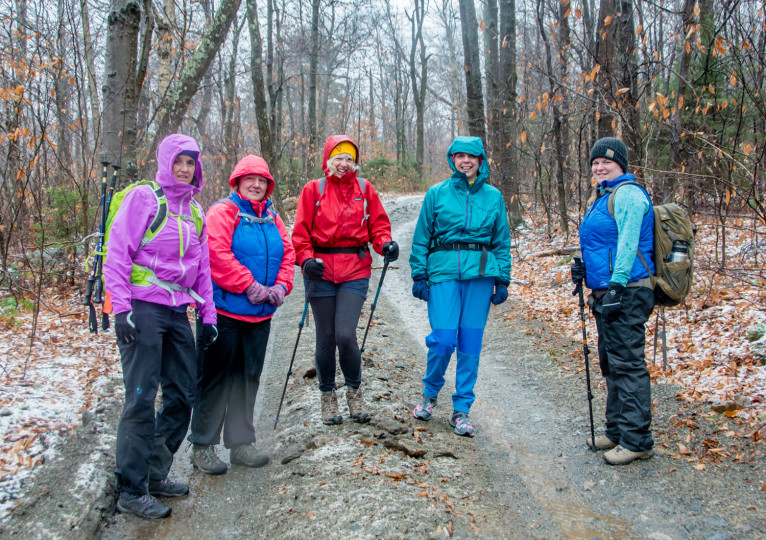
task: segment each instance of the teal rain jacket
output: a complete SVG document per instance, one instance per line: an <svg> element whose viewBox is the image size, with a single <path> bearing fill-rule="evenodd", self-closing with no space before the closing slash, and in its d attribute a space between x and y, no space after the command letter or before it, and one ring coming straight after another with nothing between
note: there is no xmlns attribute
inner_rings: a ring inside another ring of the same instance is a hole
<svg viewBox="0 0 766 540"><path fill-rule="evenodd" d="M464 280L485 277L494 277L497 283L509 284L511 267L510 234L504 201L499 190L488 184L489 168L482 141L478 138L461 136L455 139L448 150L447 160L454 173L450 178L431 187L425 195L414 234L410 259L413 278L425 274L430 284L453 280ZM451 156L461 152L481 157L476 181L470 186L465 174L456 170ZM487 252L463 249L429 252L435 245L456 244L484 244Z"/></svg>

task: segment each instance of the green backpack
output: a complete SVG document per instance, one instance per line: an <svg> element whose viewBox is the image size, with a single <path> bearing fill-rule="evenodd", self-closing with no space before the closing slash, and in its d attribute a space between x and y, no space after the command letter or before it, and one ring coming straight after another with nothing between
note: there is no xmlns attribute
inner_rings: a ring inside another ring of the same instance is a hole
<svg viewBox="0 0 766 540"><path fill-rule="evenodd" d="M651 273L647 264L639 251L638 256L649 274L654 289L656 306L671 307L679 305L689 293L692 286L695 255L695 230L686 212L674 202L661 205L653 205L654 217L654 252L655 274ZM615 188L607 189L610 194L607 204L610 215L614 218L614 204L612 196L620 187L631 184L641 186L638 182L629 181L618 184Z"/></svg>
<svg viewBox="0 0 766 540"><path fill-rule="evenodd" d="M144 233L138 249L142 249L157 236L164 227L170 217L174 217L178 220L190 221L194 223L198 236L201 235L204 222L204 213L199 203L192 199L191 206L192 216L172 214L168 209L167 198L162 189L155 181L144 180L132 183L122 190L113 194L110 201L104 232L104 240L101 252L94 252L94 255L101 255L106 260L111 229L115 218L127 194L137 187L145 185L150 186L157 202L158 210L152 222ZM157 285L171 293L175 291L184 291L193 296L199 302L205 302L192 291L173 283L164 282L156 277L151 269L139 265L133 264L130 281L133 285ZM183 242L180 242L180 256L184 255Z"/></svg>

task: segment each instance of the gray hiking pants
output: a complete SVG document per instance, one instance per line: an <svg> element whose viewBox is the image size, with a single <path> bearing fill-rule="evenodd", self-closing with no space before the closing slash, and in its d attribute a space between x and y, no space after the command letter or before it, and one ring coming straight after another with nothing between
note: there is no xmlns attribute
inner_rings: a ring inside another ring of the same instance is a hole
<svg viewBox="0 0 766 540"><path fill-rule="evenodd" d="M651 432L651 382L645 359L645 324L654 309L654 292L648 287L626 287L621 298L622 309L617 319L608 323L601 318L601 304L603 297L597 300L593 307L598 333L598 348L600 369L607 383L606 426L606 437L633 451L647 451L654 445Z"/></svg>

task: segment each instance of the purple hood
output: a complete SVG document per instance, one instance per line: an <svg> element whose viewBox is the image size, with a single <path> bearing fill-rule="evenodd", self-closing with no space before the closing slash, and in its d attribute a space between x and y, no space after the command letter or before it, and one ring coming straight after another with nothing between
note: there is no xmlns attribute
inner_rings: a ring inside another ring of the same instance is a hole
<svg viewBox="0 0 766 540"><path fill-rule="evenodd" d="M199 309L205 323L216 323L216 314L212 296L206 224L198 235L192 216L193 195L200 192L204 185L198 145L191 137L175 134L165 138L158 147L156 182L161 186L167 198L168 219L165 225L149 243L141 247L143 235L153 220L158 208L155 195L149 185L137 186L126 195L112 225L104 270L106 288L110 292L115 313L130 311L132 300L141 300L169 306L178 306L194 302L194 297L183 291L169 292L155 285L144 285L130 281L134 264L151 270L158 279L191 289L206 301ZM182 152L191 152L197 161L193 184L186 184L175 179L172 173L173 160Z"/></svg>

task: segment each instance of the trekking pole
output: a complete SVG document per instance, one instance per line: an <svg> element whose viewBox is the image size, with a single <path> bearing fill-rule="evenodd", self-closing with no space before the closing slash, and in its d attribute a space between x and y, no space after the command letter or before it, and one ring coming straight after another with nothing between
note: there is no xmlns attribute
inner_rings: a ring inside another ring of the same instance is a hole
<svg viewBox="0 0 766 540"><path fill-rule="evenodd" d="M306 294L305 302L302 316L299 324L297 337L291 359L289 365L283 390L274 424L274 429L276 429L284 399L289 378L292 374L292 369L302 331L307 316L309 305L310 295L313 284L313 280L309 280L309 285ZM322 264L322 259L315 259L318 263Z"/></svg>
<svg viewBox="0 0 766 540"><path fill-rule="evenodd" d="M591 390L591 385L588 360L589 350L587 343L584 294L583 289L583 279L579 280L572 295L579 293L579 301L580 315L582 330L582 338L586 377L587 394L590 424L590 430L592 446L595 450L595 435L592 404L593 396ZM578 257L574 257L575 261L580 264L582 260Z"/></svg>
<svg viewBox="0 0 766 540"><path fill-rule="evenodd" d="M369 318L365 332L362 345L359 353L364 353L366 340L373 316L381 289L387 269L389 262L388 258L384 257L384 263L376 294L373 302L370 309L370 314Z"/></svg>
<svg viewBox="0 0 766 540"><path fill-rule="evenodd" d="M98 334L98 327L96 319L96 313L94 302L98 303L100 300L100 285L97 285L97 280L99 269L101 262L101 253L103 244L104 226L104 222L103 215L106 213L104 209L107 187L107 180L109 161L106 152L102 154L101 164L103 168L102 173L100 207L102 214L99 225L100 225L96 250L94 257L92 270L87 280L85 296L83 300L83 305L89 306L89 320L88 325L91 333ZM96 292L96 299L93 298L94 288Z"/></svg>
<svg viewBox="0 0 766 540"><path fill-rule="evenodd" d="M120 156L118 156L117 161L112 165L113 171L110 185L107 194L105 210L102 216L103 229L104 231L103 235L105 236L109 210L114 193L119 170L121 169L120 162ZM97 285L96 285L99 297L103 290L103 257L102 255L98 276ZM106 331L110 328L109 314L103 311L103 306L102 309L102 329ZM105 242L102 240L103 247L105 248Z"/></svg>

